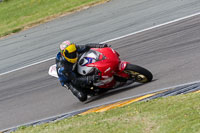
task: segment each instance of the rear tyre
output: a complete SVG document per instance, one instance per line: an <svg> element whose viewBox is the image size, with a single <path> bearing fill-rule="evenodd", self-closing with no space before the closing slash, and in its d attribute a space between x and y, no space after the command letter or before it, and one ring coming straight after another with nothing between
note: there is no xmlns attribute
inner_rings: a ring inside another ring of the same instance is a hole
<svg viewBox="0 0 200 133"><path fill-rule="evenodd" d="M129 77L135 79L136 82L142 83L146 83L152 81L153 77L152 73L148 70L142 67L135 65L131 64L127 64L126 69L125 67L124 72L129 74L131 76Z"/></svg>

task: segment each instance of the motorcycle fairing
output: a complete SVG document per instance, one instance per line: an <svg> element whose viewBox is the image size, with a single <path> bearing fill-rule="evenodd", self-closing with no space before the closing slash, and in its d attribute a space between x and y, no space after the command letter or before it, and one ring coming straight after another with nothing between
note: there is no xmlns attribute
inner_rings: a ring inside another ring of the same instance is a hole
<svg viewBox="0 0 200 133"><path fill-rule="evenodd" d="M84 67L79 65L79 69L81 68L82 70L80 71L87 71L87 69L94 70L94 68L97 69L102 78L101 79L99 82L94 84L94 86L97 86L101 88L106 88L113 87L115 83L114 75L116 75L122 77L128 78L129 75L123 72L125 68L128 63L129 62L121 61L120 62L119 55L116 51L111 48L92 48L92 50L87 52L90 52L88 53L94 52L96 56L95 57L96 61L92 63L87 63ZM88 55L90 54L86 54L82 56L82 58L86 58L83 56L90 57L90 58L92 57ZM87 75L86 73L85 75Z"/></svg>
<svg viewBox="0 0 200 133"><path fill-rule="evenodd" d="M94 62L98 61L99 55L102 54L98 52L93 50L89 50L89 51L83 54L80 58L78 62L78 73L82 75L88 75L94 71L94 67L88 67L87 65L92 63L96 63Z"/></svg>
<svg viewBox="0 0 200 133"><path fill-rule="evenodd" d="M118 67L119 71L117 71L117 74L116 75L120 77L127 78L129 78L129 75L128 74L124 72L125 67L126 69L127 64L131 64L128 62L124 61L120 61L119 65L119 69Z"/></svg>
<svg viewBox="0 0 200 133"><path fill-rule="evenodd" d="M97 83L94 83L94 86L98 86L100 88L111 88L115 85L116 81L115 82L114 75L116 75L120 77L127 78L130 76L126 73L124 73L124 70L129 62L121 61L120 62L119 55L116 51L111 48L92 48L92 49L82 55L79 60L77 64L77 70L79 74L83 75L87 75L94 74L95 69L96 70L98 71L100 76L101 76L101 80ZM49 75L58 78L57 72L56 69L56 65L57 64L53 65L49 68Z"/></svg>

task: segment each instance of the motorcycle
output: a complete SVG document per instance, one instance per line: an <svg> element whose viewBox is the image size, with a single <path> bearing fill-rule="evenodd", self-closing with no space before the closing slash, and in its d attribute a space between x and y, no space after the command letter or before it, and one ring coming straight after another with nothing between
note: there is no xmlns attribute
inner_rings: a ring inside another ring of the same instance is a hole
<svg viewBox="0 0 200 133"><path fill-rule="evenodd" d="M120 56L118 52L113 49L109 47L105 47L107 48L92 48L88 51L83 54L82 55L79 59L76 67L77 69L78 74L83 75L90 75L97 74L101 77L98 81L93 83L91 86L84 88L88 93L88 95L92 95L101 93L106 91L117 87L122 86L129 80L130 82L130 80L134 82L145 83L152 81L153 76L151 72L148 70L142 67L125 61L121 61L119 57ZM52 65L49 69L49 75L59 78L58 77L56 69L56 65ZM84 101L87 100L86 98Z"/></svg>

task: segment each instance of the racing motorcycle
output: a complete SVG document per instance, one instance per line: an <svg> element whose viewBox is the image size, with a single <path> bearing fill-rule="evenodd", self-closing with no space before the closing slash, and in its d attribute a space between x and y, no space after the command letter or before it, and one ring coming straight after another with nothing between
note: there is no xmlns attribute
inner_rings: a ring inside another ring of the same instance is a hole
<svg viewBox="0 0 200 133"><path fill-rule="evenodd" d="M126 81L130 81L142 83L146 83L152 81L153 76L151 72L148 70L140 66L124 61L120 60L119 56L120 56L118 52L113 49L109 47L105 47L107 48L92 48L88 51L83 54L82 55L79 59L76 67L77 69L78 74L83 75L91 75L96 74L100 76L101 77L99 81L94 82L91 86L84 88L88 93L88 95L92 95L101 93L111 89L125 85ZM49 69L49 75L59 78L58 77L56 69L56 65L52 65Z"/></svg>

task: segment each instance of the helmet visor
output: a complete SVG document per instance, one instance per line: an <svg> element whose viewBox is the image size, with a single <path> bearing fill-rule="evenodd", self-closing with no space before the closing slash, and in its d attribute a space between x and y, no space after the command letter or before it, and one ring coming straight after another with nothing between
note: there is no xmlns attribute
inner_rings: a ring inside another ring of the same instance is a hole
<svg viewBox="0 0 200 133"><path fill-rule="evenodd" d="M64 54L66 57L72 59L77 57L77 52L67 53L69 52L65 51Z"/></svg>
<svg viewBox="0 0 200 133"><path fill-rule="evenodd" d="M76 63L78 59L78 55L77 52L68 53L67 51L63 51L65 52L63 54L66 60L71 63Z"/></svg>

